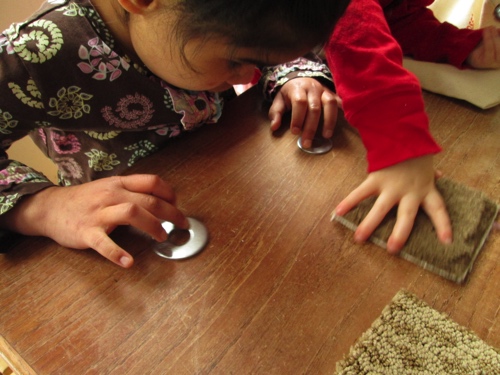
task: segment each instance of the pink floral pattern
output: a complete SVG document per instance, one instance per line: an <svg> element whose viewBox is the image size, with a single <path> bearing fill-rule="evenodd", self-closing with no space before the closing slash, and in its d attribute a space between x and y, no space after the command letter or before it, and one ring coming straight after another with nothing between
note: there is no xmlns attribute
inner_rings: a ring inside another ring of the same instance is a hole
<svg viewBox="0 0 500 375"><path fill-rule="evenodd" d="M174 111L183 115L181 122L185 129L186 130L191 130L205 123L213 123L217 122L221 115L222 111L222 100L217 93L205 92L192 92L185 90L174 89L162 80L161 85L166 89L170 96L173 103Z"/></svg>
<svg viewBox="0 0 500 375"><path fill-rule="evenodd" d="M97 80L105 80L109 77L109 81L112 82L122 75L122 69L126 71L129 69L130 65L125 58L121 57L102 41L97 37L88 41L89 49L82 45L80 47L78 52L80 59L86 61L76 64L83 73L90 74L94 73L92 77Z"/></svg>
<svg viewBox="0 0 500 375"><path fill-rule="evenodd" d="M137 93L134 95L128 95L120 100L118 103L115 111L118 115L117 117L113 112L112 108L108 106L104 107L101 111L103 117L108 124L125 129L131 129L145 126L151 119L154 113L153 104L146 96Z"/></svg>
<svg viewBox="0 0 500 375"><path fill-rule="evenodd" d="M57 153L62 154L71 154L79 152L81 150L81 146L79 140L75 135L70 133L66 135L55 132L51 132L51 139L53 143L54 149Z"/></svg>
<svg viewBox="0 0 500 375"><path fill-rule="evenodd" d="M45 133L43 129L41 128L39 128L38 131L39 136L41 140L42 140L45 145L46 145L47 142Z"/></svg>
<svg viewBox="0 0 500 375"><path fill-rule="evenodd" d="M59 178L61 185L69 185L65 181L73 179L78 179L83 176L83 172L82 168L74 158L68 157L63 157L61 158L57 158L54 160L58 167Z"/></svg>

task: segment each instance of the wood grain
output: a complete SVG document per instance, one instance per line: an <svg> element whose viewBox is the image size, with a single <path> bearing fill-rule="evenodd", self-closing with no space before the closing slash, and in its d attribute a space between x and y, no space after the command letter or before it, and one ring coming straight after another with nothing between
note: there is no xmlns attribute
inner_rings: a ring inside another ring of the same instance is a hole
<svg viewBox="0 0 500 375"><path fill-rule="evenodd" d="M70 251L44 238L26 238L14 251L0 257L0 333L38 374L160 374L320 374L333 373L337 361L347 354L351 345L367 329L400 289L405 288L475 333L489 344L500 348L500 240L497 232L490 235L465 285L457 285L401 259L388 255L374 244L355 245L350 231L329 218L335 205L366 177L365 151L356 132L341 120L337 128L332 152L317 157L298 150L295 136L284 130L272 136L265 111L253 90L230 103L220 125L210 125L173 141L164 150L139 163L131 172L157 173L170 181L177 191L180 209L205 223L211 236L207 248L196 257L182 261L166 261L151 251L152 241L136 231L120 228L112 235L137 259L133 268L124 271L92 251ZM433 133L445 150L436 157L436 164L447 177L482 191L497 202L500 196L500 108L482 111L459 101L424 93Z"/></svg>
<svg viewBox="0 0 500 375"><path fill-rule="evenodd" d="M0 335L0 375L36 375L35 371L26 363L20 354L16 352L6 340Z"/></svg>

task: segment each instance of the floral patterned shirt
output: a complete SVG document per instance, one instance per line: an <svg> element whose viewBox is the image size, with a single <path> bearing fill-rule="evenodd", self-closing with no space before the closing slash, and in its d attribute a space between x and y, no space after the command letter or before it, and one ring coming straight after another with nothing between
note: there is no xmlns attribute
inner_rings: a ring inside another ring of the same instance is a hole
<svg viewBox="0 0 500 375"><path fill-rule="evenodd" d="M13 24L0 35L0 215L10 210L23 195L32 194L53 184L42 174L25 165L8 158L6 151L13 142L29 134L38 146L58 167L59 185L69 186L121 173L136 162L164 146L168 139L204 124L216 123L221 113L225 96L217 93L187 91L171 86L148 71L146 67L133 63L118 45L89 0L49 0L26 22ZM328 68L320 62L302 58L288 64L264 68L261 80L264 94L269 98L288 80L298 76L312 76L321 79L332 80Z"/></svg>

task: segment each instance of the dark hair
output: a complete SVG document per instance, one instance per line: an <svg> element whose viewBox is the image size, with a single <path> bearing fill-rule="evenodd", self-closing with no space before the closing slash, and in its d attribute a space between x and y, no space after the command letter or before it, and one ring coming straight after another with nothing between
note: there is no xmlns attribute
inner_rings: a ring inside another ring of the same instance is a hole
<svg viewBox="0 0 500 375"><path fill-rule="evenodd" d="M351 0L179 0L175 6L179 14L176 34L184 45L190 39L216 36L225 38L231 45L250 48L282 50L296 50L321 46L326 42L334 26L345 10Z"/></svg>

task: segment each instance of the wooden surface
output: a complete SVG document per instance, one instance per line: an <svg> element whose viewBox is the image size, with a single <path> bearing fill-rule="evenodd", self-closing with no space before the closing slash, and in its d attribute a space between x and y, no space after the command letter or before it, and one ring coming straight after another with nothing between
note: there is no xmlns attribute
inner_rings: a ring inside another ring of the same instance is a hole
<svg viewBox="0 0 500 375"><path fill-rule="evenodd" d="M405 288L458 323L469 328L489 344L500 348L500 232L490 235L465 285L456 285L399 258L390 256L374 244L355 245L351 231L329 220L334 206L365 178L365 151L357 134L347 124L338 124L332 152L318 157L298 150L295 136L284 130L274 137L269 130L265 112L251 91L230 104L221 125L212 125L173 141L169 147L139 164L134 170L160 174L171 182L177 191L179 205L187 214L203 221L211 234L209 244L199 256L183 261L162 260L151 249L152 241L137 232L119 228L113 236L135 256L136 263L129 271L119 268L92 251L71 251L43 238L28 238L9 254L0 256L0 334L37 374L164 374L332 374L336 363L371 324L400 289ZM425 98L435 137L446 150L436 157L437 165L450 178L481 190L498 202L500 195L500 108L481 111L465 103L426 93Z"/></svg>

